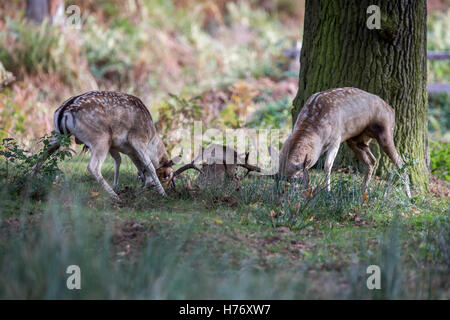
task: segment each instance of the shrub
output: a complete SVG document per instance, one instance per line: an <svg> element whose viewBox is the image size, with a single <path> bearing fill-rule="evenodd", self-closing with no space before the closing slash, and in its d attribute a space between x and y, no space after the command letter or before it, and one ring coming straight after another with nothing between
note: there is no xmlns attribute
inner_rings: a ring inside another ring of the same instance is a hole
<svg viewBox="0 0 450 320"><path fill-rule="evenodd" d="M254 119L250 122L249 127L273 128L281 128L290 127L291 121L291 115L289 106L290 104L289 100L287 98L269 103L264 107L255 112Z"/></svg>
<svg viewBox="0 0 450 320"><path fill-rule="evenodd" d="M53 137L62 147L51 155L41 164L38 172L33 176L32 170L44 157L47 152L50 145L50 138L46 136L42 137L40 141L45 147L39 153L34 154L30 151L22 147L12 138L5 138L0 145L0 155L4 161L0 162L0 179L7 184L9 193L15 195L23 194L35 198L39 198L45 195L48 188L52 183L57 175L61 173L58 167L58 162L62 161L71 156L71 152L67 149L70 143L70 139L65 135L59 135L53 132Z"/></svg>
<svg viewBox="0 0 450 320"><path fill-rule="evenodd" d="M104 28L98 25L94 17L89 17L86 22L83 34L84 51L89 64L89 68L93 75L98 79L104 78L121 83L125 83L129 81L131 72L133 72L134 65L133 61L135 61L141 47L141 43L137 38L138 33L134 27L130 25L128 20L124 19L114 19L111 28Z"/></svg>
<svg viewBox="0 0 450 320"><path fill-rule="evenodd" d="M432 132L436 132L442 135L446 132L450 130L450 95L447 93L443 93L439 94L430 94L428 98L429 102L429 130Z"/></svg>
<svg viewBox="0 0 450 320"><path fill-rule="evenodd" d="M16 74L20 73L25 74L42 74L55 73L59 75L60 80L67 84L71 83L81 72L76 50L73 41L70 41L67 36L56 27L51 25L44 21L42 25L38 26L28 24L25 20L14 21L10 19L6 19L6 29L0 33L0 58L5 64L8 70Z"/></svg>
<svg viewBox="0 0 450 320"><path fill-rule="evenodd" d="M166 146L170 151L182 138L174 136L176 129L185 128L192 125L194 120L202 120L202 109L198 103L201 97L186 98L172 94L169 94L169 99L163 100L159 109L159 116L156 125L158 131L162 136Z"/></svg>
<svg viewBox="0 0 450 320"><path fill-rule="evenodd" d="M441 143L430 141L430 153L431 165L432 173L445 180L450 181L450 174L449 170L450 166L450 143Z"/></svg>

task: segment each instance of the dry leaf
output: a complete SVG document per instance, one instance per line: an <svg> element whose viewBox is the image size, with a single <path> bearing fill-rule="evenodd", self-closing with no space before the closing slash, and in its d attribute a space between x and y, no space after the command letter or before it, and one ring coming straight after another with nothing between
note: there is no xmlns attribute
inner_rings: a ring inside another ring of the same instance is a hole
<svg viewBox="0 0 450 320"><path fill-rule="evenodd" d="M100 195L100 193L98 192L91 192L91 197L94 198Z"/></svg>
<svg viewBox="0 0 450 320"><path fill-rule="evenodd" d="M368 196L366 192L364 192L363 195L363 197L366 203L368 204L369 200L368 202Z"/></svg>
<svg viewBox="0 0 450 320"><path fill-rule="evenodd" d="M304 193L305 196L309 197L311 195L312 191L312 187L310 186L308 186L308 191L307 189Z"/></svg>
<svg viewBox="0 0 450 320"><path fill-rule="evenodd" d="M273 218L275 218L278 214L275 210L271 210L270 212L270 216Z"/></svg>

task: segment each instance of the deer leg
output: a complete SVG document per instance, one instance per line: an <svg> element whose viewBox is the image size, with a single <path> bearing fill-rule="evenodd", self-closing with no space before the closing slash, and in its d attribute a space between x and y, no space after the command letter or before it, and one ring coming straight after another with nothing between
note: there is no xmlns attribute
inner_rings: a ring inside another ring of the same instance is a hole
<svg viewBox="0 0 450 320"><path fill-rule="evenodd" d="M148 161L146 167L148 169L151 176L153 180L160 195L164 196L162 197L167 197L167 196L163 187L156 173L156 171L151 161Z"/></svg>
<svg viewBox="0 0 450 320"><path fill-rule="evenodd" d="M114 176L114 180L113 188L117 193L118 187L119 170L121 162L121 157L119 152L115 150L109 150L110 154L112 157L114 161L115 167Z"/></svg>
<svg viewBox="0 0 450 320"><path fill-rule="evenodd" d="M366 192L374 170L376 162L376 158L374 156L371 152L368 144L371 140L366 140L366 141L354 139L349 139L347 143L351 149L352 149L359 160L367 165L367 169L363 184L363 192Z"/></svg>
<svg viewBox="0 0 450 320"><path fill-rule="evenodd" d="M167 196L163 187L156 173L156 169L154 167L150 157L140 150L144 150L146 149L139 146L135 146L135 148L134 148L137 153L139 159L142 163L143 164L145 169L147 169L155 184L158 191L161 196L167 197Z"/></svg>
<svg viewBox="0 0 450 320"><path fill-rule="evenodd" d="M383 150L388 156L395 165L400 169L404 165L403 161L399 155L394 145L393 139L391 134L387 133L387 131L384 131L378 135L377 140ZM409 199L411 197L409 182L409 177L406 171L403 175L405 186L406 193Z"/></svg>
<svg viewBox="0 0 450 320"><path fill-rule="evenodd" d="M364 192L366 192L370 181L373 174L374 169L377 161L375 157L372 153L368 144L367 143L364 147L364 151L370 162L370 164L368 168L364 182Z"/></svg>
<svg viewBox="0 0 450 320"><path fill-rule="evenodd" d="M340 146L340 141L337 141L329 148L327 154L325 162L324 169L326 174L326 178L327 190L331 191L330 181L331 179L331 170Z"/></svg>
<svg viewBox="0 0 450 320"><path fill-rule="evenodd" d="M137 175L138 173L139 178L142 182L143 186L145 185L145 181L144 168L142 164L136 155L132 154L128 154L129 158L130 158L137 169L138 170Z"/></svg>
<svg viewBox="0 0 450 320"><path fill-rule="evenodd" d="M117 201L121 200L111 187L103 177L101 173L101 168L106 158L109 148L105 148L97 146L95 149L91 147L91 157L88 166L88 170L103 187L110 196L112 198Z"/></svg>

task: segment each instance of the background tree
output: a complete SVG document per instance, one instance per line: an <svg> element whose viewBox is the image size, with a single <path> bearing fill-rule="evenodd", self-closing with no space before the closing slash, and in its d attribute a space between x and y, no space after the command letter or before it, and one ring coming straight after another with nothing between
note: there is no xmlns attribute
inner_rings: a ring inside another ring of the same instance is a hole
<svg viewBox="0 0 450 320"><path fill-rule="evenodd" d="M341 0L306 0L304 34L300 60L301 66L298 92L293 104L294 108L292 113L294 122L305 101L314 93L331 88L350 86L362 89L380 96L395 109L396 115L395 144L400 154L418 160L410 172L412 183L421 189L426 188L428 179L427 106L426 0L363 0L359 1ZM366 24L370 16L366 11L370 5L380 6L381 28L370 30ZM378 143L372 143L371 148L378 160L377 174L384 174L392 165L385 155L380 155ZM343 154L348 155L343 143L340 160Z"/></svg>
<svg viewBox="0 0 450 320"><path fill-rule="evenodd" d="M43 22L45 18L49 18L50 22L54 22L61 18L64 13L64 0L26 0L26 10L25 14L27 19L31 20L39 24Z"/></svg>

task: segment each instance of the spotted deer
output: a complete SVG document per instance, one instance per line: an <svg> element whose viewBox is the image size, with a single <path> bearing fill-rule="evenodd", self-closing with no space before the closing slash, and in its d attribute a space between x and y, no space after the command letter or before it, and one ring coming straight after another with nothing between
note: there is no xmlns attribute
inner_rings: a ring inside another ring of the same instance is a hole
<svg viewBox="0 0 450 320"><path fill-rule="evenodd" d="M396 150L393 139L395 120L394 109L378 96L356 88L346 87L324 91L314 94L307 101L298 116L292 132L284 144L280 154L279 171L281 176L285 178L300 178L303 173L303 181L309 180L304 178L308 169L312 167L323 153L327 152L324 168L326 175L327 190L330 190L330 179L331 169L341 143L345 141L360 161L364 162L368 168L364 179L363 190L366 191L376 163L376 159L370 150L369 145L372 139L376 139L383 150L397 167L402 167L403 162ZM405 173L406 193L410 197L408 178Z"/></svg>
<svg viewBox="0 0 450 320"><path fill-rule="evenodd" d="M236 150L226 145L212 144L206 148L201 147L198 155L194 158L192 162L181 167L173 174L173 178L177 177L185 171L191 169L196 169L199 173L196 180L197 184L206 185L214 184L222 180L226 177L235 179L238 181L243 179L251 172L261 172L263 169L248 163L250 152L246 152L243 158ZM238 167L248 170L242 177L238 177L236 172ZM200 168L195 164L201 164Z"/></svg>
<svg viewBox="0 0 450 320"><path fill-rule="evenodd" d="M139 98L125 93L106 91L92 91L71 98L65 101L54 113L54 130L60 134L73 135L77 144L83 144L90 150L91 156L88 166L89 171L113 199L119 201L120 199L114 190L117 190L121 158L120 153L127 154L138 170L139 175L143 177L145 185L149 187L154 184L161 195L167 196L161 183L169 180L173 175L172 171L173 161L169 159L165 147L156 130L151 114ZM114 181L113 189L103 177L101 173L102 166L108 153L112 156L115 164ZM54 138L46 153L47 157L60 147L59 143Z"/></svg>

